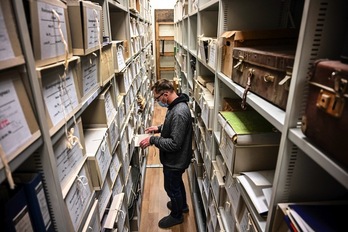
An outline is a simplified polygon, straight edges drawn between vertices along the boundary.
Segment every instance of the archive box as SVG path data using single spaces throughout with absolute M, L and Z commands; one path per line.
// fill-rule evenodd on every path
M 97 192 L 98 200 L 98 204 L 99 218 L 103 218 L 105 211 L 106 211 L 110 201 L 112 194 L 112 192 L 110 187 L 111 186 L 106 183 L 107 184 L 104 184 L 101 190 Z
M 91 181 L 86 163 L 85 164 L 76 176 L 74 176 L 74 181 L 69 191 L 64 200 L 71 220 L 73 227 L 74 231 L 80 231 L 84 225 L 84 221 L 83 220 L 85 215 L 88 215 L 88 209 L 92 202 L 94 193 L 93 188 L 91 184 Z
M 36 63 L 36 66 L 42 66 L 51 64 L 71 58 L 73 54 L 72 51 L 72 47 L 69 21 L 67 7 L 66 3 L 59 0 L 29 0 L 30 16 L 26 18 L 30 19 L 29 25 L 32 41 L 34 55 Z
M 281 133 L 277 132 L 272 125 L 255 110 L 247 110 L 245 111 L 220 111 L 217 118 L 221 131 L 219 149 L 226 163 L 227 167 L 232 174 L 238 174 L 242 171 L 251 171 L 265 169 L 271 169 L 275 168 L 278 152 Z
M 60 183 L 63 195 L 64 196 L 66 195 L 76 176 L 81 168 L 84 164 L 86 159 L 86 153 L 82 123 L 80 118 L 77 119 L 77 124 L 72 127 L 74 130 L 73 136 L 78 139 L 74 145 L 70 148 L 67 147 L 67 138 L 65 134 L 55 143 L 53 148 L 57 166 L 58 179 Z M 69 127 L 69 131 L 71 130 Z
M 211 181 L 211 185 L 213 196 L 217 205 L 220 206 L 222 205 L 226 195 L 225 188 L 225 184 L 223 178 L 216 161 L 212 161 L 213 169 L 213 171 Z
M 126 197 L 124 193 L 120 193 L 120 194 L 115 195 L 112 200 L 106 219 L 103 225 L 103 230 L 106 231 L 115 231 L 115 229 L 117 229 L 116 231 L 126 231 L 129 229 L 128 226 L 127 221 L 128 223 L 128 217 L 126 203 Z
M 123 44 L 125 42 L 123 41 L 112 41 L 112 52 L 113 60 L 114 72 L 117 73 L 121 72 L 126 66 L 125 48 Z
M 105 88 L 103 92 L 99 94 L 98 98 L 93 101 L 85 110 L 82 115 L 82 117 L 84 125 L 88 125 L 88 127 L 105 127 L 105 126 L 109 128 L 115 119 L 117 112 L 115 106 L 115 92 L 112 85 L 109 85 L 109 86 Z
M 102 7 L 97 4 L 91 1 L 79 0 L 74 1 L 67 1 L 69 21 L 71 29 L 72 47 L 74 55 L 86 55 L 98 49 L 101 49 L 103 41 L 102 34 L 103 29 L 102 26 Z
M 92 53 L 85 56 L 81 56 L 80 59 L 80 70 L 81 76 L 78 80 L 78 85 L 81 96 L 81 102 L 83 103 L 87 101 L 93 101 L 96 95 L 96 92 L 100 86 L 100 52 L 94 52 L 96 53 Z
M 222 62 L 221 71 L 228 77 L 232 78 L 232 74 L 233 64 L 232 66 L 233 58 L 233 47 L 240 47 L 262 45 L 269 45 L 281 43 L 284 44 L 296 44 L 297 40 L 298 32 L 293 29 L 271 29 L 273 30 L 245 31 L 225 31 L 220 37 L 222 41 L 222 57 L 221 64 Z
M 2 18 L 1 27 L 2 27 L 0 48 L 0 70 L 22 64 L 25 62 L 24 57 L 22 52 L 18 34 L 17 29 L 16 21 L 14 12 L 12 8 L 12 2 L 9 0 L 3 0 L 0 4 L 0 17 Z
M 112 43 L 108 44 L 103 46 L 100 58 L 100 81 L 101 86 L 105 86 L 114 76 L 115 75 L 114 68 L 114 63 L 112 47 L 113 46 Z
M 64 62 L 59 62 L 52 65 L 37 68 L 37 73 L 41 82 L 43 98 L 45 103 L 47 119 L 50 130 L 50 134 L 52 135 L 60 129 L 81 107 L 80 103 L 81 99 L 78 87 L 78 80 L 80 74 L 78 71 L 78 57 L 73 57 L 69 62 L 67 70 L 65 72 Z
M 98 199 L 95 199 L 95 200 L 92 206 L 88 215 L 84 226 L 82 230 L 82 232 L 87 232 L 91 231 L 92 228 L 93 230 L 94 231 L 101 231 L 101 225 L 100 221 L 101 221 L 99 214 L 98 207 L 98 203 L 99 205 Z
M 260 231 L 257 228 L 253 218 L 252 217 L 250 212 L 249 211 L 249 210 L 245 204 L 243 204 L 239 218 L 239 223 L 240 231 L 256 232 Z
M 22 78 L 27 78 L 26 73 L 22 70 L 18 68 L 12 68 L 6 70 L 0 71 L 0 126 L 0 143 L 6 159 L 9 162 L 17 156 L 27 147 L 39 138 L 41 134 L 31 104 L 29 100 L 30 96 L 30 91 L 28 94 L 27 92 Z M 3 166 L 3 164 L 0 160 L 0 170 Z
M 107 128 L 91 128 L 84 130 L 84 134 L 86 147 L 86 151 L 88 167 L 92 182 L 92 185 L 95 190 L 101 190 L 103 186 L 106 179 L 107 172 L 109 168 L 112 158 L 110 153 L 110 149 L 108 139 L 106 135 Z

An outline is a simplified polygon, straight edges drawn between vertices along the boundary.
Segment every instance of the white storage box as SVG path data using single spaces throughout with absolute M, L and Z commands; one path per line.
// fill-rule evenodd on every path
M 86 148 L 86 153 L 88 160 L 88 169 L 91 177 L 92 183 L 95 190 L 101 190 L 105 182 L 106 177 L 112 158 L 110 154 L 110 149 L 108 139 L 105 135 L 106 135 L 107 128 L 94 128 L 90 129 L 85 129 L 84 132 Z
M 238 174 L 242 171 L 247 171 L 267 169 L 271 169 L 275 168 L 278 154 L 279 144 L 281 133 L 275 132 L 273 126 L 254 110 L 248 110 L 246 111 L 238 111 L 234 112 L 226 111 L 220 111 L 217 119 L 221 127 L 221 135 L 219 148 L 229 170 L 233 174 Z

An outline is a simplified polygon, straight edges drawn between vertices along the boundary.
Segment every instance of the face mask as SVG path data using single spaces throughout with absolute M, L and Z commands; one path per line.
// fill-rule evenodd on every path
M 160 101 L 157 103 L 162 107 L 166 107 L 167 109 L 168 105 L 167 103 L 164 103 Z

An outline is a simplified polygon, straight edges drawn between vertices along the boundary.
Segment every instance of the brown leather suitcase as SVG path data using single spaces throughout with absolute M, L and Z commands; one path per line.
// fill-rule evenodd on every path
M 309 84 L 308 98 L 304 116 L 302 118 L 302 124 L 301 129 L 311 142 L 323 151 L 340 165 L 345 168 L 348 168 L 348 141 L 347 137 L 348 131 L 348 107 L 346 102 L 348 97 L 348 64 L 341 63 L 340 61 L 328 60 L 319 60 L 315 62 L 313 70 L 310 77 Z
M 283 46 L 269 46 L 267 47 L 237 47 L 233 48 L 233 63 L 232 80 L 238 84 L 245 88 L 243 99 L 242 107 L 245 107 L 245 102 L 248 91 L 251 91 L 282 109 L 285 110 L 287 101 L 294 59 L 295 49 L 291 46 L 287 47 Z

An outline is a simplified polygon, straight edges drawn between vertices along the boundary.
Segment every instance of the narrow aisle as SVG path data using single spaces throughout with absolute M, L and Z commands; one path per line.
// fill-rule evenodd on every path
M 141 222 L 139 232 L 157 232 L 162 231 L 185 232 L 193 232 L 197 231 L 196 226 L 194 210 L 192 205 L 191 196 L 191 191 L 188 182 L 187 170 L 184 174 L 183 177 L 187 193 L 187 199 L 189 206 L 189 212 L 184 215 L 184 223 L 172 227 L 168 229 L 162 229 L 158 227 L 159 220 L 170 213 L 170 210 L 165 206 L 169 200 L 163 186 L 163 170 L 159 160 L 159 153 L 158 149 L 152 146 L 148 148 L 149 152 L 147 159 L 147 166 L 142 200 L 141 215 Z M 166 109 L 156 105 L 155 108 L 153 121 L 153 125 L 158 125 L 162 123 L 165 117 Z

